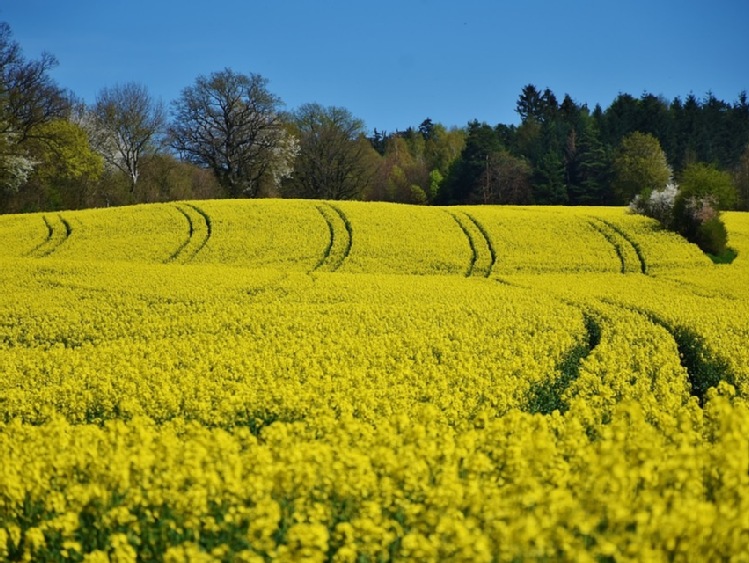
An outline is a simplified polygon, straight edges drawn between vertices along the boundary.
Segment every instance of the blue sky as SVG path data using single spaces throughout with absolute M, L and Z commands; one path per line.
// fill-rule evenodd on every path
M 45 50 L 57 56 L 60 64 L 53 74 L 58 83 L 90 103 L 101 88 L 132 81 L 144 84 L 151 94 L 168 104 L 198 77 L 230 66 L 236 72 L 260 74 L 269 80 L 268 89 L 282 99 L 289 110 L 309 101 L 344 107 L 366 122 L 367 128 L 391 131 L 417 125 L 427 117 L 449 126 L 463 126 L 473 118 L 492 124 L 518 122 L 514 108 L 522 87 L 528 83 L 550 88 L 560 100 L 568 92 L 578 103 L 609 105 L 620 91 L 639 96 L 646 92 L 667 97 L 704 96 L 708 90 L 730 103 L 749 87 L 749 0 L 629 0 L 542 0 L 531 2 L 496 0 L 388 0 L 377 2 L 354 0 L 235 0 L 205 1 L 5 0 L 0 6 L 0 19 L 9 23 L 26 56 L 33 59 Z

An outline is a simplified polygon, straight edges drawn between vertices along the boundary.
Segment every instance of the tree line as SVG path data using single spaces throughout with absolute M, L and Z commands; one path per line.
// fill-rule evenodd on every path
M 195 78 L 168 107 L 151 96 L 144 84 L 128 83 L 101 88 L 93 103 L 86 104 L 58 86 L 49 74 L 58 62 L 48 53 L 33 61 L 25 57 L 8 24 L 0 22 L 0 212 L 28 212 L 175 200 L 229 197 L 272 197 L 379 200 L 417 204 L 489 204 L 624 205 L 644 189 L 661 189 L 698 164 L 726 175 L 736 192 L 732 207 L 749 210 L 749 103 L 744 91 L 730 104 L 711 94 L 669 100 L 650 94 L 619 94 L 609 107 L 590 109 L 566 94 L 560 102 L 552 91 L 529 84 L 522 88 L 516 104 L 520 125 L 491 125 L 475 120 L 462 127 L 447 127 L 428 118 L 402 131 L 367 131 L 363 122 L 344 108 L 310 103 L 288 111 L 263 76 L 225 69 Z M 621 148 L 638 133 L 656 141 L 665 158 L 666 171 L 653 176 L 655 184 L 626 187 L 628 153 Z
M 498 125 L 494 127 L 474 121 L 468 125 L 466 146 L 444 190 L 444 202 L 480 202 L 586 205 L 625 205 L 634 194 L 617 191 L 616 186 L 625 171 L 617 157 L 623 141 L 637 131 L 656 139 L 666 155 L 670 176 L 677 179 L 690 164 L 701 162 L 730 173 L 742 197 L 740 203 L 744 210 L 749 204 L 749 104 L 744 91 L 732 105 L 709 93 L 701 101 L 691 94 L 683 101 L 677 97 L 671 102 L 648 93 L 638 98 L 621 93 L 605 111 L 598 104 L 592 111 L 565 95 L 561 103 L 549 89 L 541 90 L 531 84 L 523 88 L 515 107 L 521 121 L 519 126 Z

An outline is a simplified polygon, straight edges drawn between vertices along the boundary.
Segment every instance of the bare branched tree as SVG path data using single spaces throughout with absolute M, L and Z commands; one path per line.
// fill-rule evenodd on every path
M 105 88 L 100 91 L 93 109 L 93 121 L 90 132 L 92 143 L 108 164 L 120 170 L 130 177 L 131 192 L 134 192 L 140 173 L 139 167 L 141 159 L 144 155 L 156 153 L 159 147 L 158 142 L 166 123 L 165 111 L 161 102 L 154 100 L 149 94 L 145 86 L 135 83 L 128 83 L 110 88 Z

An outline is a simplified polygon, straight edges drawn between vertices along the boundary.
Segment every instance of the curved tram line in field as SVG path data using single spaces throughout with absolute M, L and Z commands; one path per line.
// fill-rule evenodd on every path
M 193 221 L 189 213 L 186 212 L 182 207 L 175 205 L 175 209 L 187 220 L 188 226 L 188 237 L 168 258 L 164 260 L 164 263 L 168 263 L 173 261 L 177 259 L 187 246 L 192 242 L 194 234 L 194 230 Z
M 44 241 L 31 250 L 26 256 L 31 257 L 40 258 L 47 257 L 58 249 L 62 244 L 66 242 L 71 235 L 73 231 L 71 224 L 60 215 L 56 215 L 56 220 L 50 221 L 47 216 L 43 216 L 43 220 L 47 229 L 47 235 Z
M 717 387 L 722 380 L 736 387 L 736 377 L 726 361 L 708 347 L 703 337 L 692 329 L 685 326 L 671 323 L 651 311 L 635 307 L 626 307 L 647 319 L 653 324 L 661 327 L 671 335 L 677 347 L 681 364 L 687 371 L 691 395 L 697 398 L 700 406 L 704 406 L 709 389 Z
M 322 257 L 315 266 L 312 271 L 320 271 L 333 272 L 338 270 L 351 252 L 352 242 L 352 230 L 351 225 L 348 219 L 340 208 L 329 203 L 325 203 L 316 207 L 327 224 L 330 240 L 323 253 Z
M 483 264 L 486 260 L 486 252 L 488 252 L 488 264 L 482 268 L 484 277 L 488 279 L 491 275 L 497 260 L 496 252 L 488 232 L 478 220 L 470 214 L 464 213 L 468 220 L 466 224 L 468 231 L 473 231 L 474 247 L 477 251 L 477 260 Z M 478 240 L 483 240 L 483 244 L 475 242 Z M 483 250 L 478 251 L 479 247 Z
M 474 221 L 467 215 L 445 211 L 452 217 L 466 237 L 471 251 L 471 257 L 464 277 L 478 276 L 487 277 L 491 269 L 491 263 L 492 259 L 490 247 L 488 241 L 477 227 Z
M 583 364 L 585 356 L 580 357 L 574 373 L 584 378 L 581 386 L 574 384 L 574 379 L 569 379 L 569 384 L 575 385 L 574 396 L 583 398 L 586 402 L 592 399 L 593 406 L 598 402 L 599 384 L 603 384 L 615 391 L 618 402 L 632 399 L 651 408 L 678 408 L 679 403 L 670 400 L 682 401 L 686 399 L 684 392 L 698 399 L 700 407 L 704 406 L 707 391 L 723 380 L 733 384 L 734 380 L 724 362 L 714 356 L 697 334 L 690 330 L 670 324 L 651 311 L 609 298 L 599 300 L 601 308 L 593 304 L 585 318 L 590 342 L 596 344 L 587 351 L 593 358 L 594 370 Z M 633 350 L 645 346 L 645 352 L 638 354 Z M 663 406 L 663 401 L 669 402 L 670 406 Z
M 342 238 L 341 233 L 346 231 L 345 226 L 340 223 L 340 217 L 331 206 L 326 204 L 316 206 L 316 208 L 327 225 L 329 239 L 327 244 L 320 259 L 311 271 L 333 271 L 341 261 L 341 243 L 339 242 Z
M 639 271 L 643 274 L 648 274 L 648 268 L 647 263 L 639 245 L 622 229 L 609 221 L 596 217 L 595 219 L 607 228 L 623 239 L 633 250 L 639 263 Z M 628 269 L 629 272 L 634 270 Z
M 460 218 L 456 213 L 446 212 L 452 217 L 466 237 L 471 251 L 471 258 L 464 277 L 469 277 L 472 275 L 478 256 L 474 239 L 471 233 Z
M 622 243 L 622 240 L 626 241 L 621 235 L 609 227 L 606 223 L 599 219 L 594 217 L 589 222 L 590 226 L 607 240 L 614 249 L 617 256 L 620 262 L 620 272 L 625 273 L 632 271 L 628 265 L 628 261 L 626 257 L 626 251 Z
M 569 350 L 558 364 L 556 369 L 558 377 L 552 380 L 548 379 L 535 385 L 531 388 L 528 396 L 527 411 L 531 413 L 550 414 L 556 410 L 563 414 L 569 408 L 563 397 L 566 390 L 579 376 L 581 363 L 592 354 L 601 341 L 602 327 L 590 312 L 581 309 L 586 332 L 585 340 Z M 571 303 L 566 304 L 579 307 Z
M 335 230 L 332 223 L 332 219 L 328 215 L 326 210 L 321 206 L 317 206 L 316 208 L 325 222 L 328 229 L 329 240 L 321 258 L 313 268 L 312 271 L 316 271 L 324 265 L 330 259 L 331 253 L 335 239 Z
M 191 204 L 182 205 L 175 205 L 176 210 L 184 216 L 188 224 L 188 237 L 169 258 L 163 262 L 168 263 L 174 262 L 181 263 L 187 263 L 193 260 L 197 254 L 201 251 L 208 241 L 212 233 L 212 229 L 210 217 L 202 210 L 196 206 Z

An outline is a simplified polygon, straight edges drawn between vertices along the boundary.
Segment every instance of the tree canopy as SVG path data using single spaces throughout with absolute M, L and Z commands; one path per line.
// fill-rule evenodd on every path
M 620 204 L 626 204 L 638 194 L 644 191 L 650 191 L 663 189 L 671 179 L 672 173 L 659 142 L 654 136 L 636 131 L 624 137 L 617 149 L 612 163 L 613 173 L 612 186 Z
M 129 176 L 131 192 L 135 189 L 140 173 L 140 163 L 142 156 L 156 152 L 158 138 L 162 133 L 167 120 L 162 103 L 156 101 L 150 96 L 146 87 L 137 83 L 131 82 L 100 90 L 92 110 L 92 138 L 97 149 L 108 163 Z
M 363 139 L 365 132 L 363 121 L 354 117 L 346 108 L 332 106 L 328 107 L 313 103 L 302 105 L 290 115 L 292 131 L 299 143 L 299 151 L 294 163 L 293 173 L 285 183 L 284 193 L 291 197 L 321 199 L 351 199 L 359 197 L 367 185 L 372 172 L 367 165 L 366 152 L 373 150 Z
M 308 102 L 284 113 L 282 99 L 270 90 L 265 77 L 228 68 L 196 77 L 171 104 L 170 115 L 149 94 L 146 86 L 135 82 L 102 87 L 94 103 L 88 105 L 57 85 L 49 72 L 58 64 L 52 53 L 27 60 L 7 23 L 0 22 L 0 212 L 34 211 L 65 206 L 117 205 L 182 197 L 253 197 L 276 196 L 337 199 L 352 198 L 426 204 L 469 204 L 622 205 L 644 191 L 662 188 L 672 175 L 687 190 L 700 190 L 693 185 L 712 185 L 717 191 L 729 178 L 735 189 L 733 198 L 721 198 L 721 208 L 749 209 L 749 95 L 741 91 L 734 101 L 721 100 L 711 92 L 670 100 L 647 92 L 638 97 L 622 92 L 606 107 L 597 104 L 592 110 L 569 94 L 559 95 L 548 88 L 526 83 L 516 101 L 517 124 L 491 124 L 475 119 L 461 127 L 446 125 L 427 117 L 392 133 L 367 124 L 344 107 Z M 98 172 L 101 157 L 107 165 Z
M 264 185 L 275 180 L 277 173 L 288 168 L 292 155 L 280 115 L 281 100 L 267 89 L 267 79 L 257 74 L 242 74 L 228 68 L 205 76 L 199 76 L 193 85 L 187 87 L 173 104 L 173 118 L 169 133 L 170 146 L 183 158 L 198 165 L 210 168 L 230 196 L 237 197 L 254 197 L 260 194 Z
M 702 198 L 710 196 L 715 199 L 715 204 L 718 209 L 732 209 L 737 203 L 737 193 L 731 175 L 724 171 L 719 170 L 716 166 L 703 163 L 692 163 L 683 170 L 679 177 L 679 186 L 683 197 L 693 197 Z

